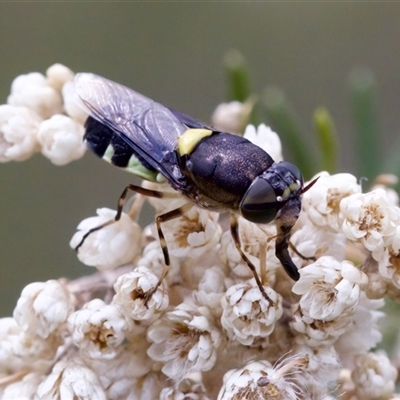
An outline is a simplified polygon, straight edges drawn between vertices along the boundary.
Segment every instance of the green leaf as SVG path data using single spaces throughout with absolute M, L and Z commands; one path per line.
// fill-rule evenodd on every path
M 273 87 L 268 87 L 264 93 L 263 102 L 264 108 L 271 126 L 281 137 L 284 143 L 288 146 L 293 157 L 290 161 L 299 167 L 306 179 L 311 178 L 316 171 L 315 164 L 315 160 L 313 155 L 310 151 L 310 147 L 304 139 L 305 136 L 299 127 L 295 114 L 286 99 L 283 93 L 279 88 Z
M 232 101 L 236 100 L 241 102 L 245 102 L 251 95 L 249 74 L 247 69 L 247 65 L 244 58 L 240 52 L 236 50 L 231 50 L 227 52 L 224 58 L 224 65 L 225 65 L 228 83 L 228 101 Z
M 357 175 L 366 177 L 371 181 L 375 176 L 382 172 L 382 156 L 375 107 L 375 79 L 373 73 L 368 69 L 364 68 L 354 70 L 350 76 L 353 115 L 356 131 L 356 144 L 355 158 L 357 165 Z
M 314 117 L 314 125 L 320 148 L 320 165 L 319 169 L 322 171 L 327 171 L 331 173 L 335 172 L 337 168 L 337 161 L 338 139 L 336 130 L 332 119 L 327 109 L 323 107 L 319 107 L 315 110 Z

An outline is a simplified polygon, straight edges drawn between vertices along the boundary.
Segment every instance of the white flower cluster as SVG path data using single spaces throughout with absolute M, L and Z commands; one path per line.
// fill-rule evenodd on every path
M 396 197 L 383 186 L 364 194 L 355 177 L 349 174 L 332 175 L 321 173 L 317 182 L 304 194 L 302 213 L 292 232 L 290 254 L 300 271 L 300 279 L 295 284 L 284 272 L 275 255 L 275 225 L 257 226 L 239 217 L 239 233 L 243 250 L 254 265 L 272 302 L 262 296 L 249 269 L 236 249 L 224 218 L 215 213 L 192 207 L 180 217 L 162 225 L 170 257 L 169 271 L 163 282 L 159 282 L 165 267 L 163 254 L 154 224 L 142 231 L 132 218 L 141 202 L 139 196 L 130 213 L 123 213 L 119 221 L 107 224 L 115 218 L 115 210 L 99 209 L 98 216 L 82 221 L 71 241 L 71 247 L 79 247 L 78 256 L 82 262 L 100 270 L 82 283 L 63 279 L 28 285 L 22 292 L 12 318 L 0 319 L 0 394 L 2 399 L 107 399 L 111 400 L 160 399 L 291 399 L 295 400 L 322 399 L 399 399 L 394 390 L 398 372 L 384 353 L 372 351 L 382 338 L 380 327 L 384 298 L 400 299 L 400 212 Z M 0 156 L 6 159 L 22 160 L 39 149 L 51 159 L 66 160 L 74 140 L 59 137 L 69 123 L 82 126 L 82 115 L 73 105 L 73 94 L 66 84 L 73 74 L 63 66 L 52 66 L 46 78 L 39 74 L 30 74 L 19 78 L 14 82 L 8 105 L 0 107 Z M 262 124 L 259 128 L 247 127 L 246 136 L 278 159 L 282 159 L 280 140 L 274 132 Z M 159 215 L 170 210 L 181 200 L 164 198 L 153 201 Z M 82 242 L 87 232 L 101 225 L 105 227 L 94 231 Z M 98 290 L 100 280 L 107 290 Z M 158 184 L 158 191 L 170 190 Z M 59 114 L 66 110 L 71 117 Z
M 54 165 L 63 165 L 80 158 L 84 155 L 86 148 L 83 142 L 84 127 L 83 123 L 86 118 L 85 114 L 76 107 L 70 105 L 73 101 L 72 94 L 69 88 L 74 76 L 73 72 L 68 68 L 60 64 L 55 64 L 46 70 L 46 75 L 36 72 L 18 76 L 11 85 L 11 92 L 5 105 L 0 105 L 0 162 L 17 161 L 24 161 L 40 150 Z

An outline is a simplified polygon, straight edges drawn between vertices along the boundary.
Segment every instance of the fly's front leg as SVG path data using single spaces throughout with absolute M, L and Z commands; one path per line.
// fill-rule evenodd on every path
M 238 220 L 236 214 L 231 214 L 231 232 L 235 245 L 241 256 L 241 257 L 246 263 L 250 269 L 255 279 L 260 291 L 265 299 L 269 302 L 272 307 L 274 304 L 271 298 L 267 294 L 258 275 L 255 267 L 248 257 L 246 256 L 241 247 L 240 239 L 239 235 L 238 226 Z
M 281 210 L 278 218 L 276 218 L 275 222 L 277 229 L 277 233 L 275 245 L 275 252 L 276 256 L 280 261 L 286 272 L 292 280 L 298 281 L 300 277 L 297 266 L 294 264 L 288 251 L 290 235 L 291 230 L 296 222 L 301 210 L 301 204 L 299 199 L 289 199 L 285 205 Z
M 117 208 L 117 212 L 115 218 L 89 230 L 82 238 L 79 244 L 75 248 L 76 252 L 82 246 L 88 236 L 94 232 L 103 228 L 117 221 L 121 218 L 122 211 L 125 203 L 128 192 L 131 191 L 141 194 L 148 197 L 161 198 L 173 197 L 177 197 L 177 194 L 173 193 L 167 193 L 149 189 L 145 189 L 140 186 L 132 185 L 133 184 L 126 186 L 118 200 Z
M 302 254 L 298 251 L 296 247 L 293 243 L 289 241 L 289 246 L 291 250 L 295 253 L 301 258 L 306 261 L 316 261 L 316 257 L 312 256 L 313 257 L 307 257 Z

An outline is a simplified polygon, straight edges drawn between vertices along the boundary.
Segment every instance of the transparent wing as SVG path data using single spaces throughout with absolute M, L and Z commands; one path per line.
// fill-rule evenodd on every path
M 179 167 L 176 152 L 178 138 L 190 127 L 204 126 L 202 124 L 168 108 L 124 86 L 94 74 L 88 73 L 78 73 L 75 78 L 75 89 L 84 109 L 95 119 L 109 128 L 116 133 L 155 169 L 163 175 L 177 188 L 181 187 L 184 177 Z

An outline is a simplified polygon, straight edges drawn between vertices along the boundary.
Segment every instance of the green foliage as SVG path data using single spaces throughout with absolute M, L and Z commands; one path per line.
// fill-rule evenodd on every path
M 384 172 L 382 169 L 382 156 L 375 107 L 375 79 L 373 73 L 369 70 L 364 68 L 353 70 L 350 75 L 351 99 L 353 116 L 355 128 L 355 138 L 356 142 L 355 151 L 356 172 L 358 176 L 366 177 L 371 181 L 380 173 Z
M 228 101 L 232 101 L 236 100 L 241 102 L 245 102 L 251 95 L 250 82 L 249 74 L 247 70 L 247 66 L 244 58 L 241 53 L 236 50 L 232 50 L 227 52 L 224 58 L 224 62 L 226 69 L 227 78 L 228 82 Z
M 237 100 L 243 102 L 250 98 L 259 99 L 250 118 L 250 123 L 256 124 L 264 122 L 270 125 L 280 136 L 285 147 L 291 154 L 290 161 L 297 165 L 302 171 L 306 179 L 310 179 L 314 174 L 322 170 L 334 173 L 338 171 L 340 147 L 337 132 L 333 118 L 327 109 L 323 107 L 317 107 L 313 117 L 313 123 L 316 136 L 313 144 L 318 143 L 316 154 L 313 154 L 313 148 L 308 141 L 304 140 L 305 135 L 294 108 L 286 98 L 282 90 L 276 87 L 268 86 L 261 97 L 252 92 L 247 64 L 242 54 L 235 50 L 231 50 L 224 58 L 228 80 L 228 101 Z M 349 99 L 354 123 L 355 132 L 346 132 L 351 138 L 355 149 L 354 154 L 355 169 L 354 174 L 360 178 L 367 178 L 370 185 L 380 173 L 393 173 L 400 177 L 400 140 L 394 144 L 392 153 L 383 158 L 375 105 L 376 95 L 376 85 L 373 73 L 368 68 L 358 68 L 351 72 L 349 81 L 350 89 Z
M 314 117 L 314 126 L 318 139 L 320 154 L 320 164 L 319 169 L 333 173 L 337 170 L 338 146 L 338 139 L 334 123 L 327 109 L 323 107 L 319 107 L 315 110 Z
M 295 113 L 285 97 L 283 92 L 279 89 L 275 87 L 268 87 L 264 93 L 262 105 L 268 120 L 273 129 L 281 136 L 285 145 L 289 146 L 292 157 L 291 161 L 299 167 L 306 179 L 310 179 L 315 172 L 315 158 L 310 151 L 310 147 L 304 139 L 304 135 L 301 130 Z

